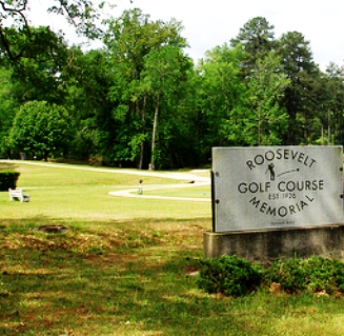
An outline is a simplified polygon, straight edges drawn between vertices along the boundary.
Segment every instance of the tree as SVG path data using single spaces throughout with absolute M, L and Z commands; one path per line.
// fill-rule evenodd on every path
M 240 29 L 238 36 L 230 41 L 233 48 L 240 45 L 245 53 L 245 58 L 243 61 L 243 77 L 245 78 L 249 76 L 254 66 L 257 61 L 265 58 L 270 51 L 274 50 L 276 43 L 274 36 L 274 26 L 269 24 L 267 20 L 263 17 L 255 17 L 246 23 L 243 28 Z
M 30 23 L 28 18 L 29 6 L 32 0 L 5 0 L 0 2 L 0 14 L 1 18 L 0 25 L 0 52 L 2 57 L 5 57 L 12 62 L 18 61 L 27 52 L 27 48 L 31 49 L 30 57 L 35 57 L 49 44 L 49 40 L 46 35 L 31 35 Z M 99 13 L 96 8 L 94 1 L 86 0 L 54 0 L 54 6 L 51 2 L 47 2 L 46 6 L 47 12 L 65 16 L 68 22 L 74 26 L 78 34 L 83 34 L 90 38 L 98 38 L 100 31 L 96 25 L 96 21 L 99 17 Z M 27 43 L 18 48 L 13 49 L 12 46 L 13 41 L 12 34 L 13 31 L 26 35 Z M 102 2 L 99 6 L 103 6 Z
M 231 49 L 226 43 L 224 45 L 207 52 L 206 59 L 202 61 L 198 68 L 198 71 L 201 77 L 200 106 L 202 118 L 202 131 L 203 157 L 209 157 L 213 146 L 243 145 L 243 121 L 247 112 L 246 105 L 246 87 L 244 82 L 241 78 L 241 65 L 245 55 L 240 46 Z
M 320 81 L 320 72 L 316 64 L 314 63 L 312 53 L 308 43 L 300 32 L 289 32 L 283 35 L 278 42 L 277 54 L 281 57 L 281 63 L 285 73 L 290 82 L 285 91 L 284 101 L 289 117 L 289 123 L 288 132 L 284 142 L 290 145 L 308 144 L 313 142 L 319 136 L 314 134 L 315 128 L 319 128 L 319 117 L 322 113 L 321 108 L 322 104 L 319 100 L 321 89 L 319 85 Z
M 322 108 L 323 112 L 321 120 L 322 124 L 322 131 L 321 144 L 344 144 L 344 138 L 343 130 L 344 126 L 343 120 L 344 104 L 344 67 L 335 65 L 334 63 L 330 63 L 321 79 L 321 92 L 320 90 L 322 101 Z M 327 141 L 325 141 L 325 136 L 327 133 Z
M 148 56 L 152 53 L 157 54 L 159 50 L 168 46 L 176 48 L 180 50 L 186 46 L 186 41 L 179 33 L 181 29 L 181 24 L 173 19 L 169 22 L 151 21 L 149 16 L 143 14 L 141 10 L 136 9 L 125 11 L 119 19 L 109 21 L 109 29 L 105 37 L 104 42 L 108 49 L 108 60 L 113 83 L 110 88 L 109 97 L 113 104 L 112 118 L 121 124 L 119 128 L 111 132 L 114 133 L 107 138 L 111 139 L 116 138 L 113 150 L 114 159 L 118 162 L 135 162 L 138 168 L 142 168 L 145 162 L 149 163 L 145 157 L 151 157 L 150 151 L 146 149 L 146 144 L 152 144 L 151 136 L 148 132 L 150 122 L 153 122 L 156 99 L 147 85 L 147 76 L 146 65 L 150 63 L 146 60 L 156 57 Z
M 63 106 L 59 106 L 54 104 L 50 105 L 44 101 L 33 101 L 25 104 L 21 107 L 14 120 L 9 139 L 13 150 L 26 152 L 27 154 L 41 156 L 46 160 L 50 154 L 61 156 L 65 153 L 71 139 L 71 121 L 67 111 Z
M 11 29 L 11 38 L 13 42 L 11 45 L 12 50 L 20 50 L 22 45 L 26 45 L 25 51 L 20 58 L 15 62 L 3 62 L 2 70 L 2 74 L 6 75 L 3 79 L 0 101 L 1 117 L 0 127 L 2 135 L 0 152 L 7 152 L 6 156 L 9 156 L 8 152 L 7 139 L 15 115 L 19 109 L 20 105 L 28 101 L 38 100 L 53 103 L 63 104 L 66 95 L 65 88 L 61 75 L 69 61 L 67 47 L 57 35 L 44 27 L 30 29 L 32 36 L 39 36 L 44 35 L 49 42 L 45 47 L 39 47 L 41 51 L 34 58 L 30 57 L 31 52 L 36 53 L 33 49 L 38 47 L 30 45 L 24 34 Z
M 171 45 L 167 45 L 157 49 L 152 49 L 145 59 L 145 65 L 143 73 L 142 72 L 144 90 L 148 93 L 152 100 L 154 107 L 154 113 L 152 126 L 151 145 L 151 151 L 150 168 L 155 169 L 157 137 L 158 119 L 160 112 L 161 114 L 162 107 L 166 107 L 162 110 L 169 116 L 164 120 L 175 117 L 167 112 L 172 110 L 169 101 L 177 101 L 178 96 L 177 94 L 179 86 L 185 76 L 185 72 L 190 64 L 187 58 L 183 54 L 180 48 Z M 167 103 L 163 104 L 163 99 L 167 100 Z
M 72 155 L 79 159 L 87 159 L 92 156 L 105 157 L 113 152 L 112 144 L 107 141 L 109 133 L 118 127 L 117 123 L 112 117 L 113 104 L 109 98 L 109 89 L 112 84 L 111 80 L 112 76 L 111 69 L 108 65 L 107 55 L 104 50 L 93 50 L 83 53 L 79 47 L 69 48 L 68 65 L 64 67 L 60 77 L 63 83 L 65 89 L 66 95 L 64 100 L 75 127 L 72 151 Z
M 251 145 L 279 145 L 283 143 L 283 136 L 287 131 L 288 115 L 283 104 L 284 93 L 290 82 L 286 77 L 281 65 L 279 57 L 274 52 L 270 52 L 264 59 L 257 61 L 254 71 L 248 81 L 248 90 L 247 94 L 248 98 L 247 102 L 248 106 L 247 109 L 252 112 L 247 115 L 243 132 L 246 144 Z
M 12 70 L 1 67 L 0 70 L 0 157 L 10 157 L 10 153 L 8 144 L 8 140 L 9 132 L 12 126 L 16 113 L 19 108 L 20 104 L 15 97 L 13 87 L 14 85 L 11 81 L 11 76 Z
M 17 50 L 23 50 L 20 58 L 14 63 L 6 63 L 7 67 L 12 69 L 11 73 L 12 77 L 11 79 L 15 86 L 15 94 L 20 102 L 24 102 L 32 100 L 44 100 L 61 104 L 65 95 L 61 75 L 69 61 L 67 45 L 63 41 L 63 39 L 51 31 L 46 27 L 35 28 L 31 27 L 31 37 L 37 37 L 38 40 L 43 39 L 48 40 L 45 44 L 38 47 L 34 44 L 32 46 L 25 33 L 16 31 L 11 28 L 11 49 L 15 54 Z

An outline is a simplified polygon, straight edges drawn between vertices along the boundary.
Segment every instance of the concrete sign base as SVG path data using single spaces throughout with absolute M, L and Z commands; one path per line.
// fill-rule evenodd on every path
M 275 259 L 298 257 L 303 258 L 307 258 L 314 255 L 318 255 L 323 257 L 336 258 L 340 259 L 344 258 L 344 224 L 334 225 L 320 227 L 270 230 L 253 232 L 229 232 L 225 233 L 207 232 L 204 233 L 204 258 L 218 258 L 224 255 L 236 255 L 252 261 L 257 261 L 263 264 Z

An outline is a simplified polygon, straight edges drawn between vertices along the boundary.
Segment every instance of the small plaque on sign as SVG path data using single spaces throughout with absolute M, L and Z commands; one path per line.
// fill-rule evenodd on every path
M 306 146 L 288 146 L 284 147 L 256 147 L 252 148 L 226 147 L 217 147 L 212 150 L 213 230 L 219 232 L 264 230 L 282 228 L 328 225 L 342 223 L 343 219 L 343 150 L 341 146 Z

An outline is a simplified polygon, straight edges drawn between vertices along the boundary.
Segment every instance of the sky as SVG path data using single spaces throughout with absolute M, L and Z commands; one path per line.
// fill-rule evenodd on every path
M 230 41 L 238 35 L 240 29 L 252 18 L 260 16 L 266 18 L 270 25 L 274 25 L 275 39 L 280 38 L 282 34 L 294 31 L 300 32 L 310 44 L 315 63 L 323 70 L 332 62 L 340 66 L 344 65 L 344 0 L 291 0 L 287 1 L 277 0 L 241 0 L 237 1 L 225 0 L 132 0 L 132 4 L 127 0 L 110 0 L 117 5 L 114 9 L 105 9 L 104 15 L 115 17 L 119 17 L 124 10 L 137 7 L 141 9 L 144 14 L 149 14 L 152 20 L 160 20 L 168 21 L 173 18 L 181 22 L 185 29 L 180 34 L 186 38 L 190 47 L 184 51 L 196 62 L 205 56 L 205 52 Z M 54 19 L 41 14 L 37 18 L 53 25 Z M 32 0 L 38 3 L 46 3 L 47 0 Z M 69 38 L 73 40 L 74 36 Z

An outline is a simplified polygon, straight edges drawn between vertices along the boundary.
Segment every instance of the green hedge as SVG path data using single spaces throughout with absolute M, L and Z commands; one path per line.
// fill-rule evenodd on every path
M 15 189 L 17 184 L 18 179 L 20 175 L 20 173 L 15 171 L 7 171 L 3 170 L 5 171 L 0 171 L 0 191 L 6 191 L 10 188 Z
M 198 287 L 208 293 L 220 293 L 230 296 L 236 297 L 246 295 L 260 288 L 270 288 L 272 284 L 278 284 L 283 292 L 291 294 L 299 293 L 305 291 L 312 293 L 324 293 L 329 294 L 344 293 L 344 264 L 341 260 L 324 258 L 320 256 L 313 256 L 307 259 L 295 258 L 283 260 L 277 260 L 267 267 L 262 267 L 251 262 L 245 259 L 234 255 L 235 256 L 223 256 L 219 258 L 208 259 L 200 261 L 201 267 L 197 281 Z
M 233 255 L 235 256 L 222 256 L 219 258 L 201 260 L 201 265 L 200 276 L 197 283 L 200 288 L 209 293 L 221 293 L 230 296 L 236 297 L 245 295 L 257 289 L 263 280 L 263 273 L 261 267 L 250 262 L 243 258 Z

